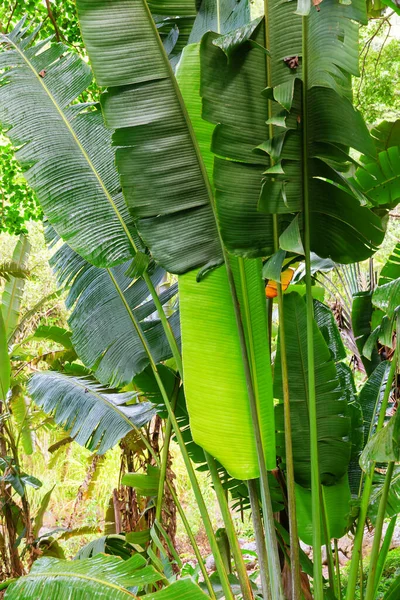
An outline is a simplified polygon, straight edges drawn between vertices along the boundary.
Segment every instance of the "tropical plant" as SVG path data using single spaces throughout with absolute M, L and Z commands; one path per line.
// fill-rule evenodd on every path
M 377 539 L 372 553 L 377 556 L 394 464 L 398 460 L 397 429 L 395 416 L 385 428 L 384 420 L 393 382 L 396 384 L 397 351 L 390 364 L 373 362 L 376 337 L 367 345 L 359 343 L 370 379 L 357 398 L 351 371 L 343 362 L 347 356 L 329 309 L 314 300 L 312 257 L 353 264 L 371 257 L 384 239 L 386 213 L 397 203 L 398 145 L 392 135 L 395 126 L 383 125 L 373 137 L 352 105 L 350 77 L 358 75 L 358 24 L 367 22 L 366 6 L 363 0 L 347 4 L 326 0 L 315 10 L 307 0 L 294 5 L 271 0 L 265 4 L 264 16 L 249 22 L 246 2 L 232 3 L 231 10 L 203 1 L 187 45 L 188 30 L 184 29 L 174 52 L 177 32 L 166 33 L 165 4 L 140 0 L 77 0 L 77 8 L 84 42 L 99 87 L 104 88 L 99 106 L 75 102 L 91 83 L 90 66 L 62 45 L 39 41 L 22 22 L 3 39 L 0 119 L 9 126 L 8 134 L 48 219 L 65 244 L 52 258 L 63 284 L 72 284 L 67 301 L 74 308 L 70 320 L 72 341 L 81 360 L 94 374 L 101 387 L 87 379 L 52 373 L 36 374 L 29 385 L 35 401 L 53 413 L 57 422 L 71 427 L 81 442 L 103 451 L 136 425 L 132 413 L 153 412 L 131 391 L 116 394 L 104 386 L 136 386 L 148 400 L 152 392 L 167 414 L 162 460 L 146 445 L 155 462 L 147 473 L 125 477 L 142 492 L 156 496 L 156 526 L 160 519 L 166 477 L 169 441 L 173 434 L 181 449 L 219 572 L 218 584 L 225 598 L 232 599 L 238 590 L 229 578 L 229 563 L 214 533 L 191 459 L 207 465 L 220 505 L 242 597 L 251 600 L 254 595 L 237 542 L 220 475 L 231 489 L 243 485 L 249 497 L 260 562 L 262 597 L 279 599 L 311 597 L 307 575 L 312 576 L 314 598 L 341 597 L 330 542 L 351 527 L 356 527 L 354 558 L 349 572 L 346 600 L 353 599 L 364 528 L 374 487 Z M 383 282 L 369 299 L 383 312 L 379 332 L 391 348 L 400 304 L 398 279 Z M 274 369 L 271 366 L 271 300 L 266 304 L 263 277 L 275 281 L 280 323 Z M 167 271 L 178 277 L 183 362 L 179 350 L 178 311 L 167 318 L 162 305 L 177 293 L 174 285 L 160 296 L 156 289 Z M 289 286 L 284 297 L 281 271 L 304 260 L 305 285 Z M 73 578 L 75 566 L 55 563 L 46 572 L 42 594 L 52 594 L 53 571 L 66 568 Z M 273 521 L 273 470 L 281 487 L 280 523 Z M 299 539 L 313 540 L 313 569 L 299 550 Z M 371 569 L 366 594 L 372 600 L 380 570 Z M 321 544 L 327 545 L 329 581 L 322 578 Z M 157 569 L 161 547 L 153 537 L 148 554 Z M 32 595 L 41 581 L 40 565 L 28 581 Z M 195 16 L 188 2 L 179 2 L 174 14 Z M 383 483 L 375 475 L 375 463 L 389 462 Z M 203 569 L 207 591 L 214 598 L 218 589 Z M 167 597 L 184 580 L 148 597 Z M 90 574 L 98 562 L 83 562 L 79 569 Z M 351 491 L 360 498 L 360 512 L 352 510 Z M 157 363 L 173 356 L 173 370 Z M 368 344 L 369 321 L 359 328 Z M 203 563 L 190 530 L 187 528 L 200 565 Z M 4 387 L 10 378 L 6 365 L 1 374 Z M 281 563 L 292 574 L 283 583 Z M 356 153 L 363 155 L 351 179 Z M 186 519 L 173 490 L 170 490 L 182 518 Z M 215 32 L 207 32 L 209 22 L 215 23 Z M 177 55 L 184 48 L 175 74 Z M 19 591 L 22 580 L 9 589 Z

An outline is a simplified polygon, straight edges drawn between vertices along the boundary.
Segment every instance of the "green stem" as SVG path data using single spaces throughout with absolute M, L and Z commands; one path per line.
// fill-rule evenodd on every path
M 308 152 L 309 148 L 308 137 L 307 108 L 308 76 L 307 70 L 308 62 L 308 17 L 302 17 L 302 63 L 303 73 L 302 96 L 303 131 L 302 141 L 303 149 L 303 174 L 304 222 L 304 239 L 306 274 L 307 339 L 308 387 L 308 401 L 310 436 L 311 474 L 312 515 L 313 531 L 313 580 L 315 600 L 322 600 L 323 596 L 322 571 L 321 540 L 320 482 L 318 448 L 317 411 L 316 402 L 314 352 L 314 338 L 313 334 L 314 322 L 314 316 L 312 290 L 311 261 L 310 256 L 310 210 L 309 191 Z
M 149 274 L 146 271 L 143 275 L 143 278 L 148 288 L 156 308 L 164 331 L 176 363 L 177 369 L 183 378 L 183 367 L 181 355 L 178 345 L 173 332 L 166 316 L 158 295 Z
M 252 355 L 252 347 L 248 351 L 244 326 L 239 301 L 231 267 L 227 257 L 227 271 L 238 330 L 243 362 L 251 416 L 256 446 L 260 478 L 261 497 L 264 521 L 265 538 L 268 556 L 269 575 L 272 593 L 274 600 L 280 600 L 284 598 L 277 541 L 272 507 L 272 503 L 265 460 L 265 455 L 259 418 L 258 407 L 249 355 Z M 243 293 L 244 318 L 249 332 L 251 332 L 251 320 L 246 292 L 246 276 L 243 258 L 238 258 L 239 270 Z M 249 340 L 251 346 L 251 334 Z
M 372 487 L 375 464 L 373 462 L 365 476 L 365 482 L 361 497 L 361 501 L 351 561 L 348 579 L 346 595 L 346 600 L 353 600 L 355 594 L 358 572 L 358 568 L 361 555 L 364 530 Z M 380 431 L 383 426 L 390 395 L 392 384 L 397 368 L 397 349 L 393 355 L 390 369 L 380 410 L 376 429 L 376 433 Z
M 256 480 L 250 480 L 246 483 L 248 484 L 249 496 L 252 513 L 252 517 L 255 536 L 259 567 L 260 569 L 260 575 L 262 592 L 264 600 L 272 600 L 269 577 L 268 557 L 266 549 L 264 534 L 259 503 Z
M 377 595 L 377 591 L 382 575 L 385 564 L 390 547 L 398 515 L 394 515 L 390 521 L 386 531 L 379 555 L 377 563 L 375 579 L 375 595 Z
M 165 485 L 168 465 L 170 444 L 172 429 L 171 421 L 168 417 L 166 424 L 164 438 L 164 444 L 161 459 L 160 475 L 157 498 L 156 505 L 156 513 L 155 517 L 156 521 L 162 524 L 162 509 Z M 174 388 L 171 400 L 171 406 L 174 412 L 175 412 L 180 385 L 180 379 L 177 377 Z
M 335 592 L 338 599 L 338 600 L 342 600 L 341 585 L 341 580 L 340 565 L 339 558 L 338 545 L 338 541 L 335 537 L 334 542 L 335 561 L 336 573 L 336 584 L 337 586 Z
M 242 593 L 243 600 L 253 600 L 254 598 L 250 582 L 234 525 L 232 517 L 224 489 L 221 483 L 215 459 L 207 453 L 205 453 L 214 488 L 219 504 L 230 546 L 233 556 Z
M 188 474 L 199 509 L 214 558 L 217 569 L 220 579 L 222 588 L 227 600 L 234 600 L 234 598 L 218 546 L 208 512 L 194 469 L 187 451 L 185 443 L 169 399 L 146 339 L 140 326 L 136 318 L 126 300 L 113 275 L 112 271 L 108 269 L 109 275 L 113 282 L 128 313 L 145 351 L 168 413 Z
M 325 546 L 327 555 L 327 559 L 329 579 L 329 584 L 332 590 L 336 591 L 335 571 L 334 567 L 332 551 L 331 544 L 331 538 L 329 528 L 329 524 L 327 516 L 326 504 L 325 499 L 324 490 L 323 486 L 320 486 L 321 495 L 322 521 L 323 528 L 325 541 Z
M 389 492 L 394 468 L 394 463 L 392 460 L 388 465 L 383 489 L 379 504 L 378 512 L 375 527 L 374 539 L 370 559 L 370 565 L 367 584 L 365 600 L 374 600 L 375 592 L 375 578 L 382 534 L 383 525 L 385 517 Z
M 281 363 L 284 407 L 285 454 L 286 460 L 286 478 L 288 502 L 289 533 L 290 539 L 290 555 L 292 590 L 292 596 L 293 600 L 301 600 L 301 587 L 300 562 L 296 508 L 295 485 L 291 420 L 290 407 L 289 378 L 287 360 L 286 341 L 284 321 L 284 308 L 282 287 L 280 281 L 277 284 L 277 289 L 279 320 L 279 336 L 281 355 Z M 274 247 L 275 252 L 279 250 L 278 224 L 278 218 L 276 214 L 273 215 Z

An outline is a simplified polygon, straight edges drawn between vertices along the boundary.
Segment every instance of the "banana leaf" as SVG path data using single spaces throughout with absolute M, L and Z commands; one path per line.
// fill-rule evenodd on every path
M 155 413 L 153 406 L 147 402 L 135 402 L 136 393 L 126 392 L 117 393 L 104 387 L 92 379 L 64 375 L 60 373 L 48 371 L 33 375 L 28 384 L 28 390 L 36 404 L 42 408 L 47 414 L 52 414 L 56 423 L 70 430 L 70 436 L 78 443 L 102 454 L 112 447 L 130 431 L 135 428 L 140 428 L 151 420 Z
M 21 305 L 25 284 L 25 279 L 20 277 L 11 276 L 5 284 L 1 300 L 1 310 L 5 326 L 7 339 L 11 339 L 9 338 L 17 326 L 21 309 Z M 30 244 L 26 236 L 21 235 L 16 245 L 13 254 L 12 261 L 17 270 L 26 271 L 30 252 Z
M 314 323 L 315 371 L 319 460 L 320 475 L 322 484 L 331 485 L 342 479 L 347 472 L 351 452 L 350 431 L 350 418 L 347 414 L 347 397 L 342 388 L 337 369 L 328 346 L 316 323 Z M 309 488 L 311 484 L 311 474 L 309 432 L 308 402 L 306 319 L 306 306 L 303 298 L 293 292 L 284 296 L 285 329 L 287 342 L 287 358 L 289 373 L 289 398 L 290 396 L 295 481 L 304 487 Z M 280 402 L 275 408 L 278 454 L 284 458 L 283 386 L 280 356 L 279 336 L 274 375 L 274 395 Z
M 101 112 L 91 104 L 76 104 L 76 100 L 92 82 L 90 66 L 75 53 L 71 53 L 62 43 L 49 44 L 50 40 L 41 40 L 34 45 L 37 29 L 32 32 L 23 19 L 11 33 L 1 35 L 0 67 L 3 71 L 0 81 L 0 120 L 6 128 L 8 137 L 17 148 L 16 156 L 24 171 L 24 176 L 35 192 L 48 219 L 63 240 L 86 259 L 99 267 L 112 266 L 127 260 L 135 254 L 134 246 L 139 244 L 134 224 L 122 196 L 117 172 L 114 166 L 114 151 L 111 146 L 111 133 L 104 127 Z

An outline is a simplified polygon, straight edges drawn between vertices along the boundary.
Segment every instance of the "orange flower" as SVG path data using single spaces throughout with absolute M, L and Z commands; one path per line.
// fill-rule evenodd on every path
M 294 269 L 289 268 L 281 273 L 281 281 L 282 291 L 285 291 L 288 287 L 292 279 L 294 274 Z M 273 298 L 277 296 L 277 284 L 274 280 L 269 280 L 266 289 L 266 298 Z

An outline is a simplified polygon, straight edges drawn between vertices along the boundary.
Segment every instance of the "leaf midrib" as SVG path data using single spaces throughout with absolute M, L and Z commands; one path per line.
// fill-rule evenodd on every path
M 51 572 L 30 573 L 26 578 L 33 579 L 62 577 L 83 579 L 84 580 L 97 583 L 104 587 L 104 586 L 122 592 L 128 596 L 137 600 L 137 596 L 132 593 L 126 589 L 116 584 L 114 584 L 106 580 L 91 576 L 83 574 L 72 573 L 67 571 L 65 572 L 59 572 L 55 573 L 50 571 Z
M 39 76 L 39 75 L 31 63 L 13 40 L 7 37 L 7 43 L 10 43 L 21 57 L 33 74 L 53 104 L 57 112 L 60 116 L 64 124 L 96 178 L 105 196 L 115 213 L 134 251 L 137 252 L 137 248 L 133 239 L 111 195 L 107 189 L 101 177 L 93 163 L 68 120 L 44 81 L 44 78 Z M 3 39 L 7 36 L 2 35 Z

